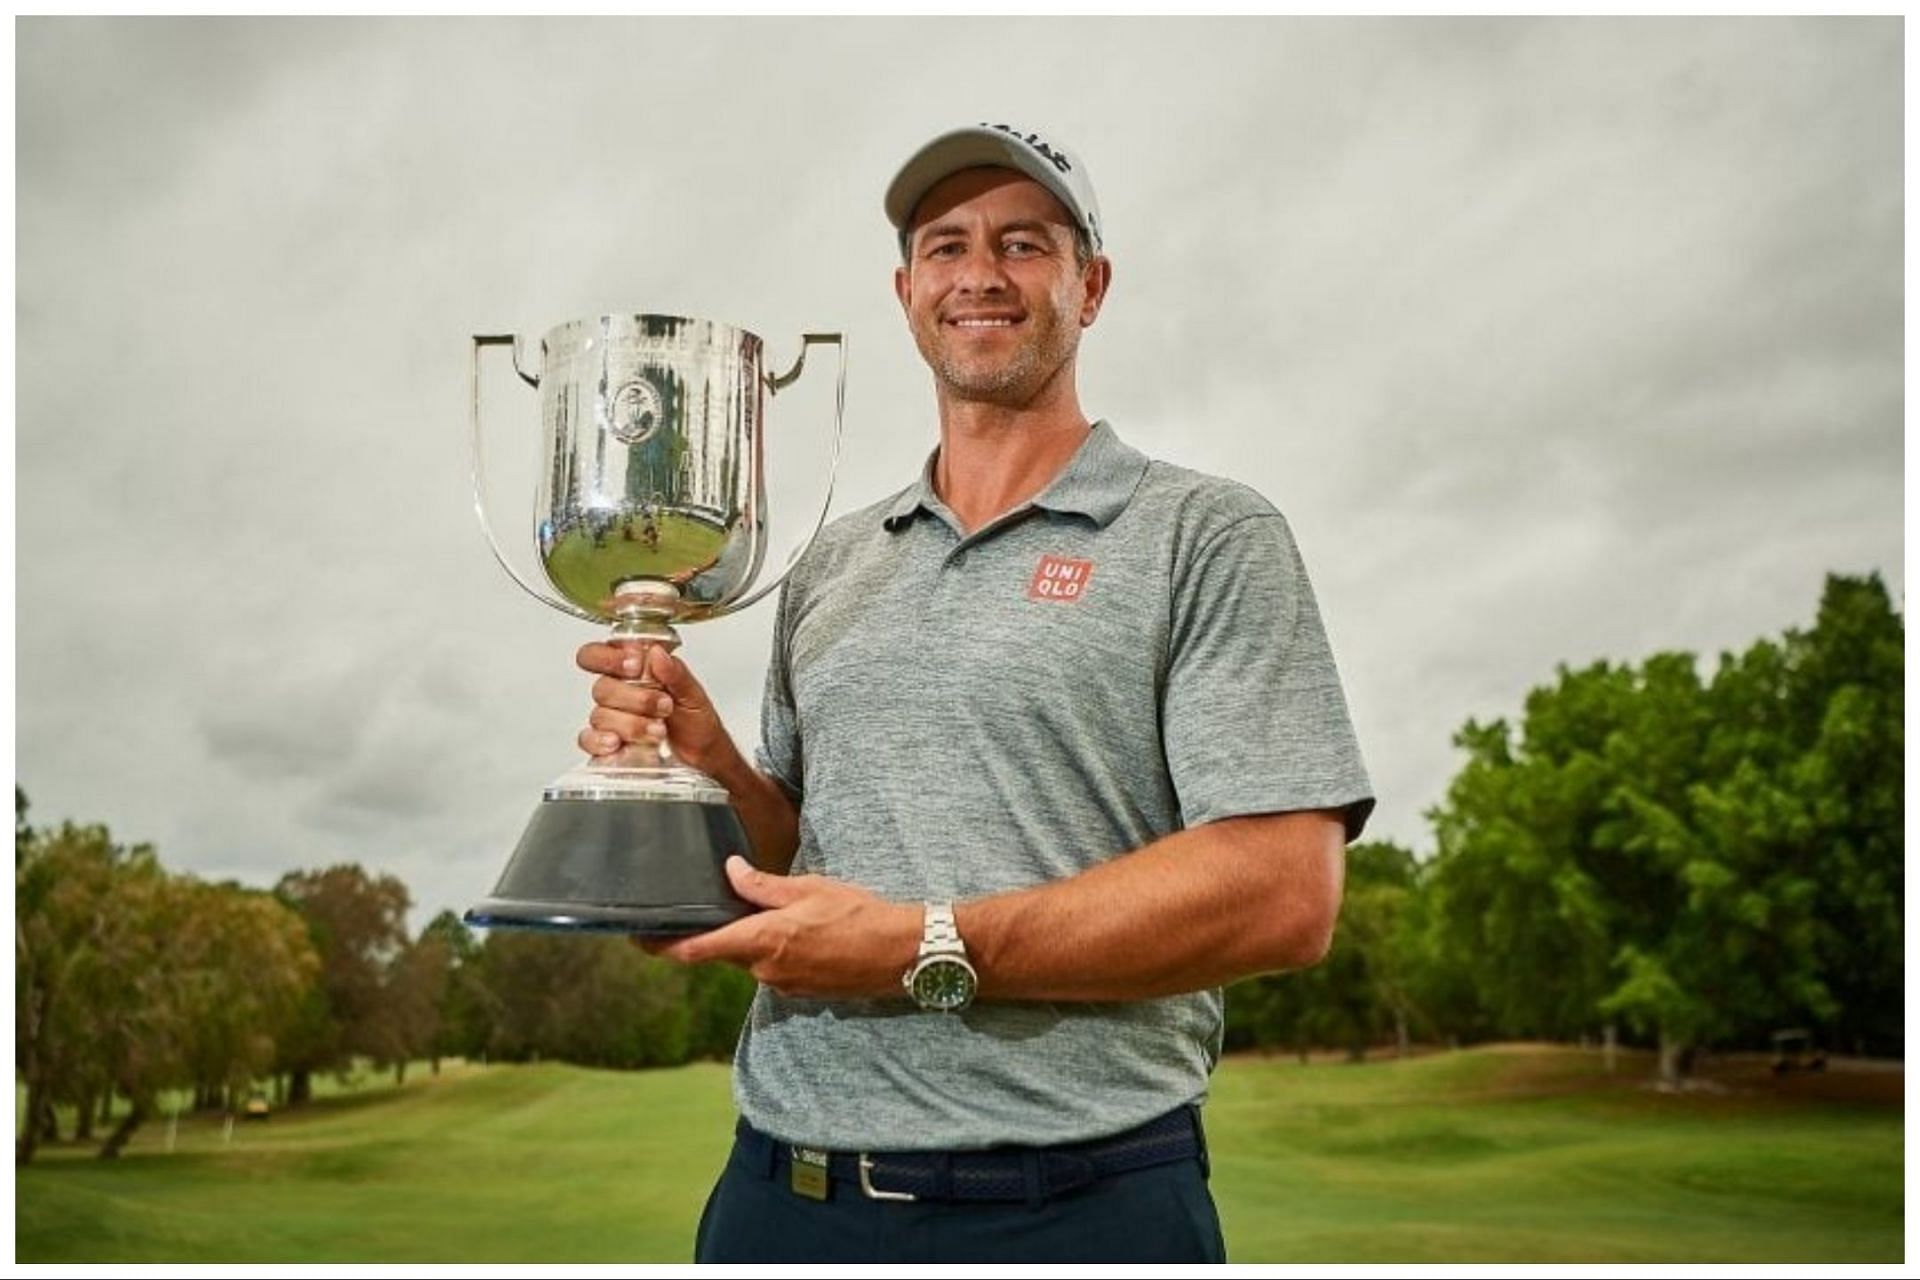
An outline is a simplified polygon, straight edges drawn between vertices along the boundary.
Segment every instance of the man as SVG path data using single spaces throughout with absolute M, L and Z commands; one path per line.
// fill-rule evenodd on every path
M 579 665 L 600 675 L 582 747 L 597 755 L 650 735 L 725 785 L 751 836 L 759 868 L 731 860 L 733 886 L 762 913 L 656 950 L 676 960 L 740 965 L 762 983 L 736 1053 L 737 1143 L 699 1227 L 697 1257 L 712 1261 L 1197 1261 L 1223 1258 L 1197 1111 L 1220 1046 L 1222 985 L 1244 975 L 1312 965 L 1328 947 L 1340 896 L 1344 841 L 1357 835 L 1373 802 L 1304 568 L 1282 516 L 1246 487 L 1148 460 L 1081 412 L 1074 375 L 1081 332 L 1095 323 L 1113 276 L 1086 167 L 1055 139 L 984 124 L 936 137 L 902 167 L 884 201 L 904 250 L 895 290 L 935 384 L 940 442 L 918 483 L 829 527 L 782 590 L 757 763 L 747 761 L 686 666 L 668 655 L 585 645 Z M 666 693 L 628 685 L 644 662 Z

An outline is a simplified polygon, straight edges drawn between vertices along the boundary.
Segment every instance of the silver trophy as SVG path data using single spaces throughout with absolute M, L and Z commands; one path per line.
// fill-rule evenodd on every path
M 748 606 L 780 585 L 787 571 L 756 588 L 768 544 L 763 440 L 765 399 L 799 379 L 809 347 L 828 343 L 839 349 L 835 426 L 826 500 L 793 564 L 818 533 L 830 504 L 844 409 L 845 355 L 840 334 L 805 334 L 796 364 L 783 375 L 763 371 L 763 341 L 751 332 L 702 319 L 645 314 L 604 316 L 557 326 L 541 339 L 539 365 L 529 372 L 516 334 L 473 337 L 473 475 L 476 509 L 496 558 L 518 585 L 552 608 L 611 627 L 613 644 L 677 649 L 676 623 L 718 617 Z M 723 788 L 658 744 L 642 742 L 577 765 L 551 783 L 492 894 L 465 913 L 467 921 L 480 926 L 607 931 L 665 938 L 712 929 L 753 910 L 733 893 L 722 870 L 726 856 L 753 852 Z M 509 345 L 517 374 L 540 393 L 543 427 L 534 520 L 536 557 L 551 594 L 528 580 L 503 550 L 486 509 L 480 385 L 482 350 Z M 649 675 L 631 683 L 658 688 Z

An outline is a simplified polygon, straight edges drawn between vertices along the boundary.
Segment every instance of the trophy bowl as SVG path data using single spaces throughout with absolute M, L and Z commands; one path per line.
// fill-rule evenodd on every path
M 473 337 L 472 455 L 476 510 L 496 559 L 520 587 L 554 609 L 611 627 L 611 643 L 642 650 L 680 646 L 675 624 L 718 617 L 746 607 L 776 588 L 818 534 L 830 503 L 844 412 L 845 344 L 841 334 L 806 333 L 797 362 L 783 375 L 765 371 L 763 340 L 747 330 L 707 320 L 655 314 L 610 315 L 559 325 L 542 336 L 538 368 L 527 369 L 515 334 Z M 549 784 L 492 894 L 465 913 L 467 922 L 484 927 L 608 931 L 655 937 L 681 936 L 717 927 L 753 910 L 731 890 L 723 870 L 727 855 L 755 855 L 723 787 L 654 742 L 640 742 L 575 766 Z M 825 502 L 805 541 L 778 577 L 759 583 L 767 547 L 764 429 L 766 400 L 798 379 L 813 345 L 834 345 L 839 352 L 834 441 Z M 492 345 L 511 346 L 515 371 L 541 394 L 540 472 L 533 511 L 534 553 L 545 590 L 518 569 L 499 543 L 486 503 L 480 385 L 482 351 Z M 657 689 L 650 675 L 629 682 Z

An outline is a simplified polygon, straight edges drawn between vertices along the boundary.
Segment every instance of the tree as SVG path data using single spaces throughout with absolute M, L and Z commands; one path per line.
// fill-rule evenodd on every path
M 1686 906 L 1661 950 L 1640 943 L 1621 955 L 1628 979 L 1612 999 L 1615 1007 L 1695 1027 L 1700 1038 L 1806 1022 L 1826 1025 L 1859 1048 L 1900 1046 L 1901 979 L 1903 626 L 1876 574 L 1866 578 L 1828 577 L 1812 632 L 1789 631 L 1780 643 L 1762 640 L 1738 656 L 1724 654 L 1708 695 L 1710 718 L 1685 812 L 1645 815 L 1644 837 L 1676 861 Z M 1663 1061 L 1672 1050 L 1663 1032 Z
M 89 1097 L 101 1082 L 132 1090 L 146 1089 L 166 1060 L 167 1008 L 160 940 L 165 937 L 163 875 L 149 846 L 118 847 L 104 827 L 67 824 L 52 832 L 24 831 L 24 797 L 16 790 L 16 1068 L 26 1088 L 25 1119 L 16 1147 L 16 1163 L 27 1164 L 52 1126 L 54 1100 L 64 1092 Z
M 1404 1054 L 1410 1045 L 1412 1026 L 1421 1016 L 1416 996 L 1416 943 L 1410 932 L 1410 906 L 1417 888 L 1418 864 L 1411 851 L 1386 841 L 1357 844 L 1348 849 L 1345 900 L 1341 912 L 1340 933 L 1348 947 L 1362 958 L 1362 987 L 1365 1012 L 1359 1021 L 1366 1029 L 1365 1044 L 1376 1043 L 1383 1030 L 1392 1030 L 1398 1052 Z
M 346 1066 L 354 1054 L 379 1055 L 388 1043 L 382 1030 L 387 972 L 407 942 L 404 919 L 410 900 L 405 886 L 391 875 L 372 876 L 353 863 L 314 872 L 290 873 L 279 882 L 274 893 L 303 917 L 321 966 L 318 987 L 295 1016 L 278 1063 L 291 1077 L 288 1101 L 296 1105 L 310 1098 L 312 1072 Z
M 406 1066 L 411 1059 L 431 1053 L 441 1031 L 442 1010 L 452 971 L 452 950 L 447 938 L 424 932 L 422 937 L 405 947 L 391 962 L 386 975 L 384 995 L 372 1033 L 374 1062 L 394 1069 L 396 1085 L 404 1082 Z
M 140 1125 L 156 1111 L 159 1090 L 187 1078 L 187 1045 L 191 1035 L 192 975 L 179 962 L 172 945 L 185 928 L 190 910 L 188 886 L 167 876 L 149 847 L 137 847 L 111 880 L 95 934 L 91 962 L 82 967 L 76 1001 L 90 1024 L 86 1039 L 104 1068 L 107 1080 L 130 1100 L 128 1113 L 110 1133 L 98 1153 L 101 1158 L 115 1159 Z
M 1410 851 L 1388 842 L 1364 842 L 1347 849 L 1344 898 L 1332 945 L 1321 963 L 1304 971 L 1263 975 L 1237 983 L 1227 992 L 1228 1046 L 1269 1048 L 1287 1043 L 1303 1055 L 1315 1044 L 1345 1047 L 1350 1060 L 1362 1060 L 1368 1047 L 1391 1035 L 1404 1049 L 1415 1017 L 1407 912 L 1415 887 L 1417 865 Z
M 677 1064 L 688 1060 L 692 1023 L 687 997 L 687 971 L 641 952 L 622 939 L 569 937 L 502 931 L 488 935 L 478 964 L 491 1005 L 490 1056 L 510 1060 L 550 1057 L 589 1066 L 635 1067 Z
M 16 868 L 18 869 L 25 860 L 34 838 L 33 830 L 26 820 L 29 804 L 26 792 L 16 783 Z
M 1603 664 L 1580 673 L 1561 671 L 1560 697 L 1540 689 L 1528 698 L 1526 736 L 1517 744 L 1507 723 L 1467 724 L 1454 739 L 1469 758 L 1432 814 L 1438 848 L 1424 880 L 1427 953 L 1442 970 L 1460 976 L 1499 1034 L 1566 1037 L 1592 1025 L 1597 1001 L 1605 994 L 1613 949 L 1608 902 L 1586 853 L 1591 850 L 1606 782 L 1603 763 L 1581 740 L 1604 739 L 1609 719 L 1605 706 L 1623 694 L 1622 674 Z
M 1662 1076 L 1683 1075 L 1694 1048 L 1793 1019 L 1845 1020 L 1888 1036 L 1899 989 L 1901 625 L 1877 579 L 1829 578 L 1815 629 L 1722 658 L 1712 681 L 1704 684 L 1691 654 L 1658 654 L 1636 667 L 1599 663 L 1530 694 L 1518 741 L 1504 724 L 1467 726 L 1457 740 L 1470 756 L 1434 817 L 1439 846 L 1429 888 L 1438 953 L 1465 972 L 1502 1032 L 1566 1036 L 1598 1017 L 1619 1019 L 1659 1041 Z
M 422 932 L 422 941 L 433 940 L 443 947 L 448 960 L 448 969 L 436 1013 L 434 1031 L 426 1048 L 433 1073 L 438 1074 L 441 1059 L 448 1056 L 478 1057 L 486 1051 L 489 1026 L 489 1003 L 478 968 L 481 945 L 458 915 L 447 909 L 435 917 Z
M 184 971 L 186 987 L 183 991 L 187 1061 L 192 1080 L 202 1095 L 232 1110 L 236 1092 L 270 1070 L 278 1049 L 293 1030 L 321 967 L 303 919 L 272 895 L 233 884 L 208 884 L 189 879 L 182 881 L 183 911 L 173 937 L 172 963 Z
M 1856 1051 L 1901 1055 L 1904 1041 L 1904 627 L 1882 581 L 1876 573 L 1865 578 L 1829 577 L 1812 632 L 1788 639 L 1789 697 L 1797 711 L 1804 748 L 1790 764 L 1791 784 L 1807 805 L 1820 866 L 1815 879 L 1816 950 L 1822 979 L 1835 1003 L 1831 1029 L 1835 1042 Z
M 732 966 L 717 963 L 697 966 L 686 972 L 687 1001 L 690 1015 L 688 1054 L 691 1058 L 731 1060 L 758 985 L 750 975 Z

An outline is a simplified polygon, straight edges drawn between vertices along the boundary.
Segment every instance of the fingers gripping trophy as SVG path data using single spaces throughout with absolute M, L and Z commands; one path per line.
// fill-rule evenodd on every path
M 541 338 L 538 368 L 529 371 L 515 334 L 473 337 L 472 454 L 476 509 L 496 559 L 520 587 L 556 610 L 612 627 L 611 643 L 641 649 L 679 647 L 675 624 L 718 617 L 746 607 L 778 587 L 823 525 L 837 467 L 844 407 L 845 347 L 840 334 L 805 334 L 795 365 L 783 375 L 764 372 L 762 339 L 745 330 L 701 319 L 643 314 L 603 316 L 558 326 Z M 722 787 L 706 774 L 672 759 L 665 745 L 644 740 L 573 767 L 549 785 L 492 894 L 467 911 L 466 921 L 479 926 L 616 932 L 655 937 L 680 936 L 718 927 L 753 910 L 733 893 L 722 868 L 728 854 L 750 854 L 748 838 Z M 834 435 L 826 498 L 805 542 L 782 574 L 756 587 L 768 544 L 763 448 L 765 401 L 800 378 L 809 349 L 828 344 L 838 349 Z M 540 472 L 534 514 L 535 554 L 550 593 L 522 574 L 502 548 L 486 509 L 480 382 L 482 353 L 490 346 L 509 346 L 516 373 L 541 394 Z M 650 674 L 630 683 L 659 688 Z

